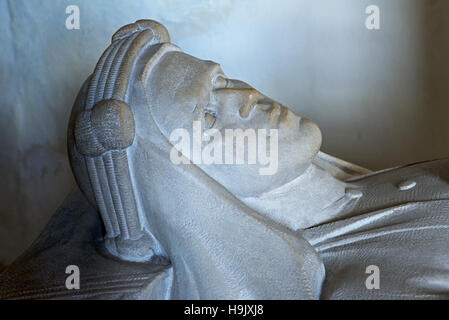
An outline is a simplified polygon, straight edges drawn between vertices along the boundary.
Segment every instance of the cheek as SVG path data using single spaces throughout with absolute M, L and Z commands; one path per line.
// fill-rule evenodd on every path
M 164 136 L 169 137 L 175 130 L 180 129 L 186 129 L 191 135 L 193 128 L 193 123 L 196 119 L 197 113 L 193 113 L 195 105 L 193 106 L 190 104 L 174 104 L 174 103 L 167 106 L 153 106 L 151 114 L 152 114 L 154 120 L 157 124 Z
M 296 133 L 279 137 L 278 151 L 279 159 L 279 164 L 280 170 L 286 171 L 290 170 L 298 170 L 307 167 L 313 160 L 319 151 L 321 144 L 321 133 L 317 127 L 312 130 L 308 130 L 305 132 L 300 131 L 300 133 L 296 132 Z

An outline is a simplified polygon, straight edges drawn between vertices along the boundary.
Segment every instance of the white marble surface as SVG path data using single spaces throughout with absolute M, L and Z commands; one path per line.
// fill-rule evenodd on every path
M 169 30 L 174 42 L 190 54 L 219 62 L 228 75 L 245 81 L 318 123 L 323 131 L 324 151 L 373 169 L 377 169 L 422 160 L 448 156 L 449 82 L 448 1 L 398 0 L 393 1 L 327 0 L 222 0 L 151 0 L 122 1 L 118 0 L 0 0 L 0 86 L 1 92 L 0 125 L 1 130 L 0 170 L 3 180 L 0 186 L 0 263 L 8 263 L 24 250 L 37 235 L 74 184 L 67 160 L 65 136 L 69 114 L 75 96 L 83 81 L 90 73 L 114 31 L 123 25 L 142 18 L 159 19 Z M 377 3 L 381 10 L 381 31 L 369 31 L 364 28 L 365 6 Z M 65 8 L 73 3 L 81 9 L 81 29 L 70 31 L 65 28 Z

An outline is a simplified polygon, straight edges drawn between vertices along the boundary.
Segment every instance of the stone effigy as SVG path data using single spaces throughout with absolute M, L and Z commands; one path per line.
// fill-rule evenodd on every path
M 242 81 L 229 79 L 218 64 L 189 56 L 171 43 L 167 29 L 155 21 L 141 20 L 120 29 L 99 61 L 95 70 L 82 87 L 74 105 L 68 131 L 68 146 L 71 165 L 79 188 L 70 195 L 33 246 L 0 275 L 0 298 L 11 299 L 345 299 L 447 298 L 448 285 L 449 160 L 439 160 L 374 173 L 321 152 L 321 134 L 317 125 L 264 95 Z M 80 271 L 80 289 L 69 290 L 65 284 L 67 266 L 77 266 Z M 380 273 L 380 283 L 371 288 L 367 283 L 368 266 L 376 266 Z

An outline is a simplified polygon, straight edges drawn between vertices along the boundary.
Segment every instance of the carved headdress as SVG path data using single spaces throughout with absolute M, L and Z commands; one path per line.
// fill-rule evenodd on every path
M 139 211 L 128 160 L 128 150 L 133 144 L 136 132 L 133 110 L 134 106 L 130 105 L 128 92 L 133 79 L 140 76 L 136 70 L 142 60 L 145 65 L 143 80 L 158 59 L 166 52 L 181 50 L 170 43 L 169 33 L 163 25 L 151 20 L 140 20 L 133 24 L 127 25 L 118 30 L 112 38 L 112 42 L 100 59 L 93 74 L 87 81 L 74 106 L 69 126 L 68 139 L 69 154 L 73 172 L 82 191 L 99 210 L 106 230 L 106 239 L 119 239 L 123 241 L 131 241 L 150 236 L 145 228 L 145 215 Z M 141 260 L 147 257 L 148 253 L 120 252 L 120 256 L 126 256 L 132 260 Z M 152 251 L 157 251 L 153 246 Z M 120 249 L 116 248 L 112 252 Z

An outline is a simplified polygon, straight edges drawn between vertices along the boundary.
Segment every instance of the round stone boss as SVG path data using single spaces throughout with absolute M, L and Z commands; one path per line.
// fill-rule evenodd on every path
M 125 102 L 117 100 L 103 100 L 94 106 L 93 110 L 87 110 L 80 113 L 76 121 L 75 128 L 75 139 L 77 148 L 82 155 L 90 157 L 96 157 L 113 150 L 123 150 L 132 145 L 135 135 L 135 124 L 133 115 L 131 109 Z

